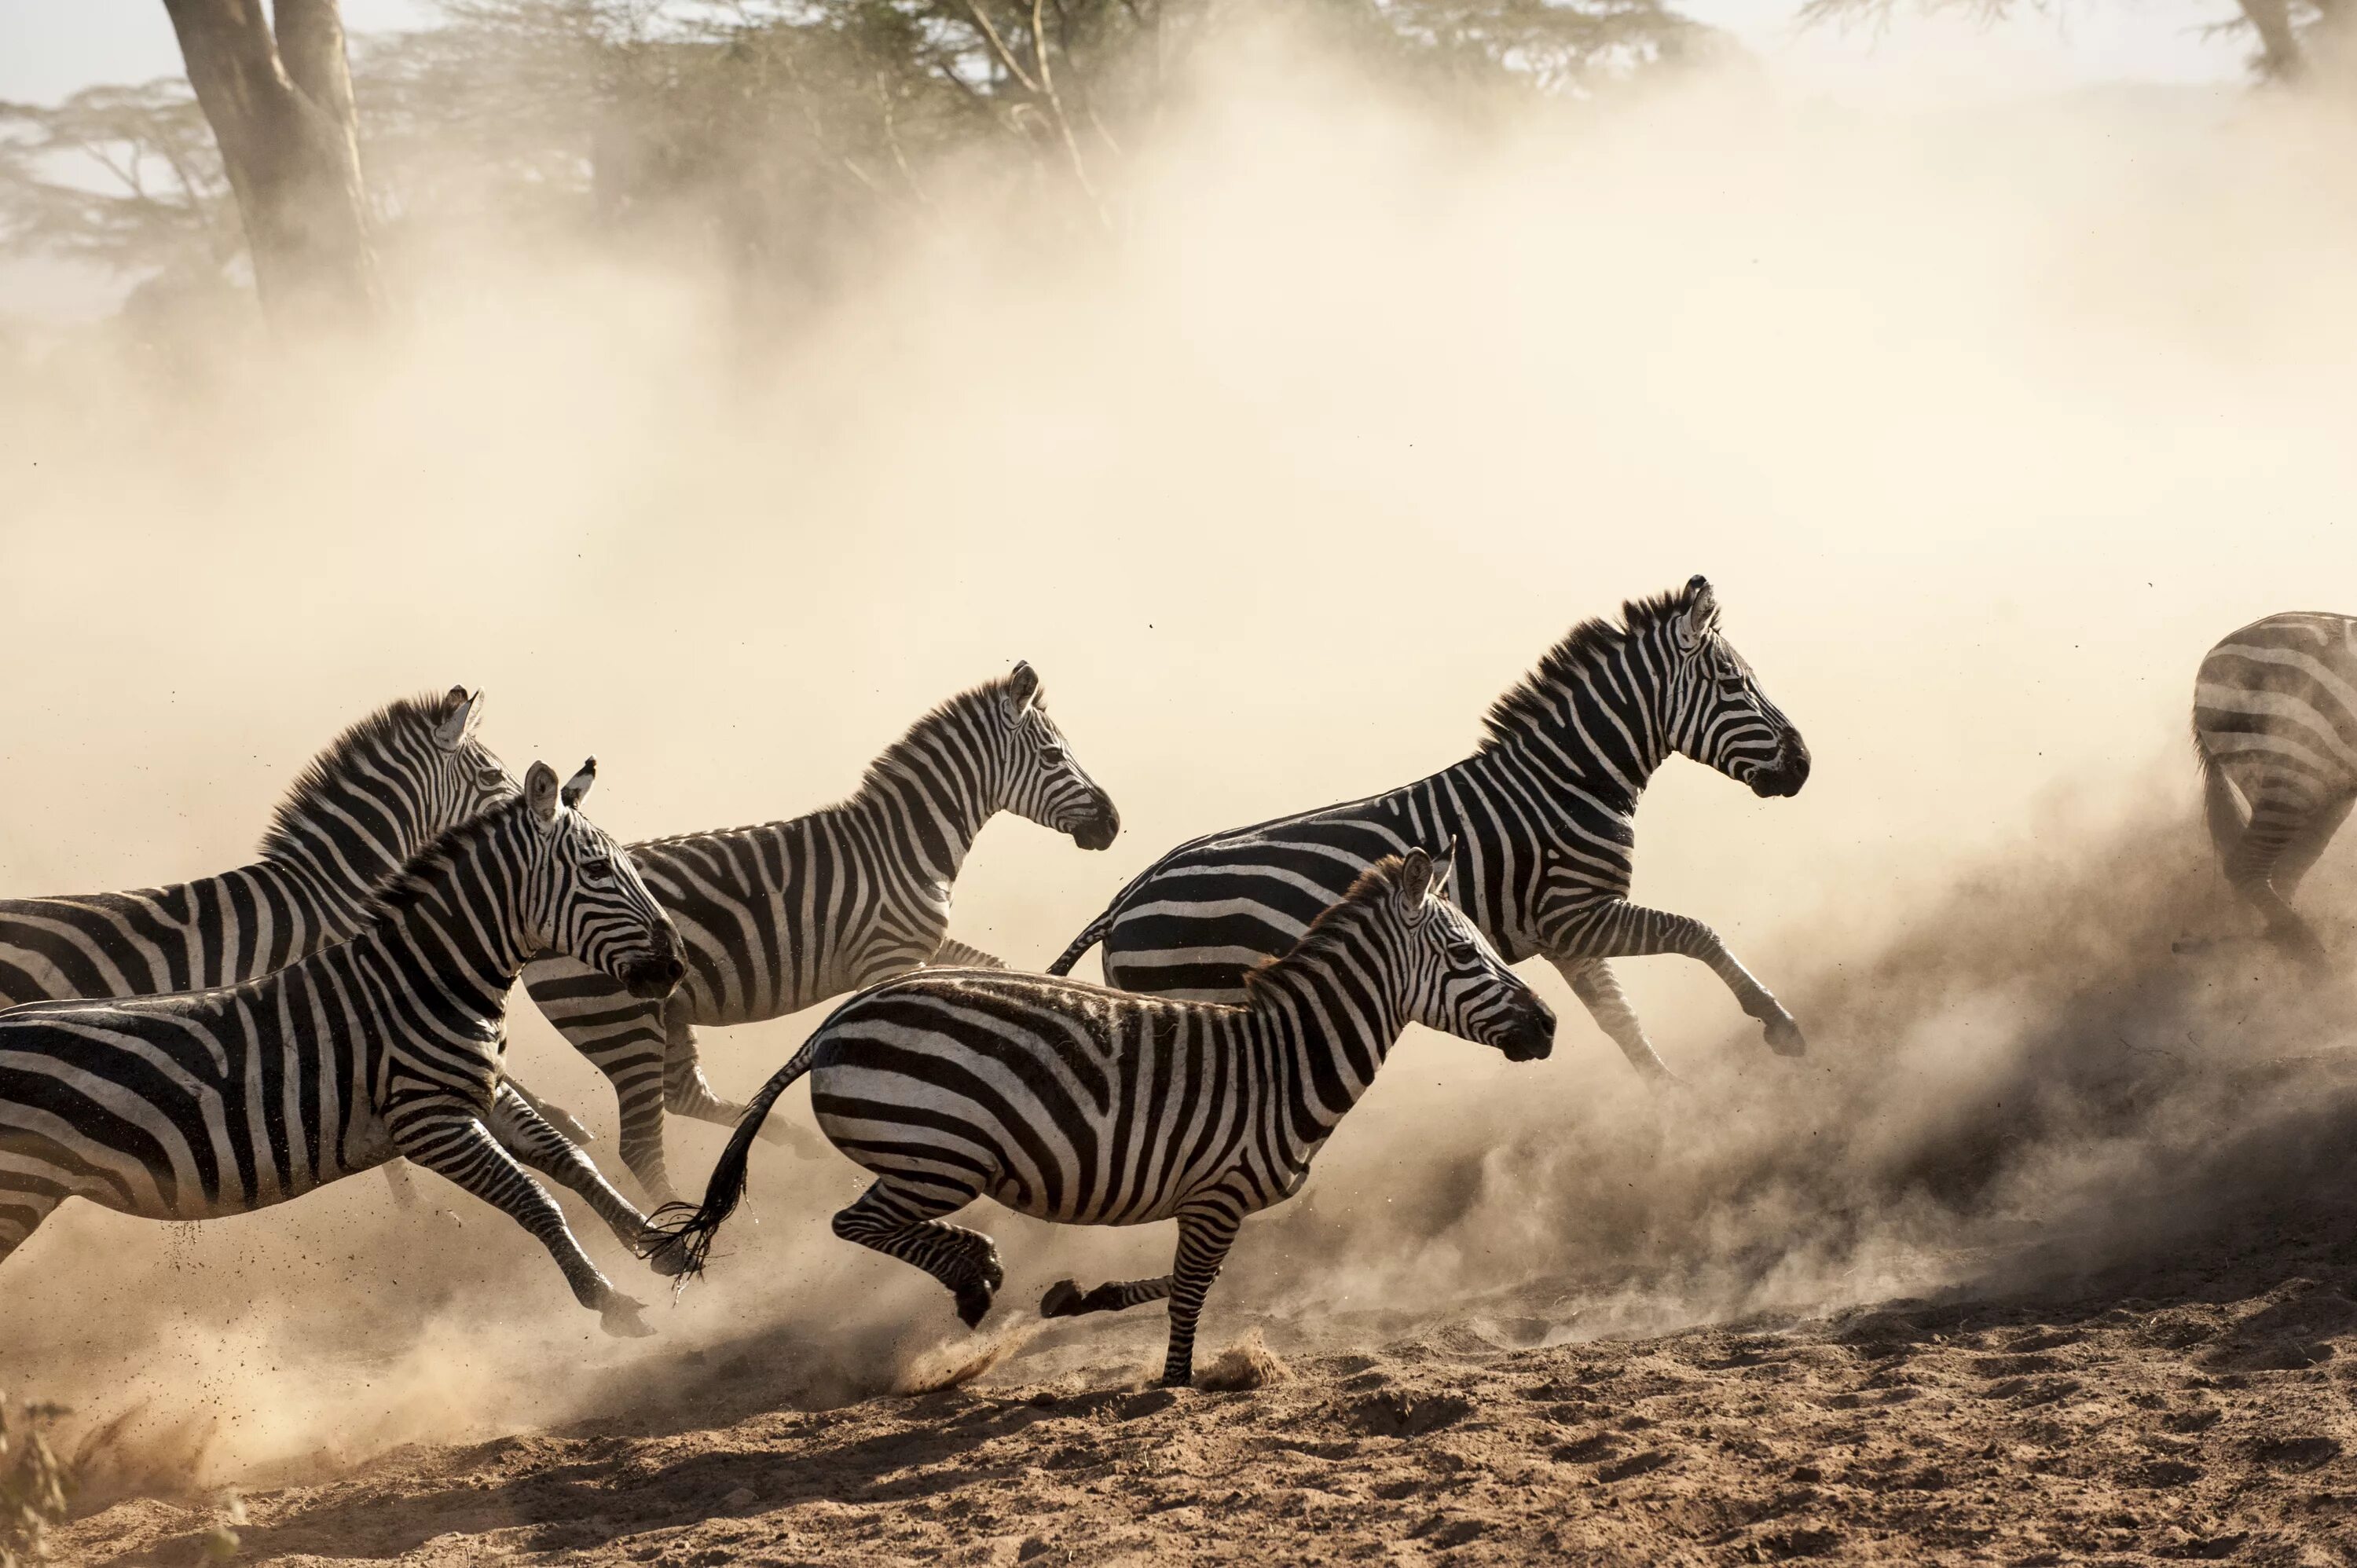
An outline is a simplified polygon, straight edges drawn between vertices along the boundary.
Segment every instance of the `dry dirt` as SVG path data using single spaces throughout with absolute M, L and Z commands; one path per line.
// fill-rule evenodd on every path
M 1113 1335 L 1127 1364 L 1105 1364 L 1106 1335 L 1087 1325 L 1058 1325 L 966 1386 L 912 1396 L 879 1391 L 833 1408 L 799 1408 L 813 1371 L 782 1369 L 777 1346 L 754 1339 L 671 1362 L 666 1407 L 480 1444 L 401 1450 L 333 1482 L 246 1496 L 242 1561 L 590 1563 L 1116 1563 L 1167 1560 L 1729 1563 L 1773 1561 L 2342 1563 L 2357 1556 L 2357 1361 L 2339 1353 L 2357 1336 L 2357 1187 L 2224 1222 L 2171 1262 L 2059 1294 L 1890 1304 L 1835 1317 L 1539 1348 L 1523 1343 L 1548 1316 L 1543 1294 L 1485 1302 L 1399 1338 L 1374 1321 L 1320 1325 L 1328 1344 L 1367 1331 L 1366 1353 L 1324 1353 L 1275 1320 L 1251 1329 L 1276 1345 L 1275 1380 L 1252 1390 L 1173 1393 L 1140 1386 L 1159 1318 L 1150 1310 Z M 65 1561 L 98 1564 L 196 1563 L 221 1510 L 140 1498 L 78 1522 L 59 1540 Z

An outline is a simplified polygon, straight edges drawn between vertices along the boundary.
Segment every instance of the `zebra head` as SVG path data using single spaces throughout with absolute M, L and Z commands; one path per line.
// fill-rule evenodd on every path
M 619 981 L 633 996 L 654 999 L 667 995 L 684 975 L 680 939 L 625 849 L 579 812 L 577 807 L 595 779 L 594 757 L 563 787 L 545 762 L 535 762 L 528 772 L 522 792 L 542 826 L 532 868 L 533 895 L 527 902 L 542 947 L 569 956 Z
M 997 806 L 1059 832 L 1068 833 L 1081 849 L 1103 850 L 1113 843 L 1120 828 L 1119 813 L 1109 797 L 1079 765 L 1060 729 L 1046 712 L 1039 679 L 1028 664 L 1021 661 L 997 688 L 995 714 L 1000 724 L 997 766 L 999 782 Z
M 1798 793 L 1810 773 L 1810 754 L 1797 728 L 1765 694 L 1750 667 L 1726 639 L 1719 627 L 1720 609 L 1711 585 L 1699 574 L 1663 604 L 1658 626 L 1668 677 L 1663 713 L 1666 736 L 1672 748 L 1748 786 L 1760 797 L 1788 797 Z
M 1409 1018 L 1426 1026 L 1498 1048 L 1511 1061 L 1543 1059 L 1551 1054 L 1556 1017 L 1544 1002 L 1512 971 L 1464 913 L 1446 898 L 1455 853 L 1453 841 L 1437 862 L 1423 848 L 1414 848 L 1397 861 L 1379 863 L 1377 872 L 1392 866 L 1390 905 L 1404 931 Z

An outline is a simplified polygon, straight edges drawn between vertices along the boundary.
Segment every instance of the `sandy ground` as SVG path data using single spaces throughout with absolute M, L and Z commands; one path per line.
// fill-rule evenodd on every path
M 1327 1345 L 1364 1334 L 1376 1349 L 1336 1355 L 1277 1320 L 1252 1326 L 1216 1369 L 1232 1376 L 1269 1363 L 1275 1380 L 1254 1389 L 1172 1393 L 1143 1386 L 1160 1322 L 1152 1309 L 1112 1328 L 1017 1321 L 994 1339 L 942 1341 L 944 1350 L 1006 1353 L 971 1383 L 927 1393 L 872 1392 L 826 1409 L 826 1369 L 790 1368 L 759 1338 L 673 1359 L 628 1391 L 629 1413 L 481 1444 L 400 1450 L 330 1483 L 247 1495 L 241 1561 L 593 1563 L 1122 1563 L 1165 1560 L 1740 1563 L 1782 1560 L 2050 1563 L 2197 1560 L 2319 1564 L 2357 1560 L 2357 1423 L 2347 1347 L 2357 1335 L 2357 1192 L 2242 1215 L 2137 1273 L 2004 1299 L 1895 1302 L 1828 1318 L 1545 1347 L 1528 1343 L 1548 1316 L 1544 1292 L 1490 1301 L 1401 1337 L 1374 1319 L 1317 1326 Z M 57 1541 L 63 1561 L 98 1564 L 196 1563 L 221 1509 L 138 1498 L 77 1522 Z M 901 1387 L 960 1369 L 949 1362 L 901 1368 Z

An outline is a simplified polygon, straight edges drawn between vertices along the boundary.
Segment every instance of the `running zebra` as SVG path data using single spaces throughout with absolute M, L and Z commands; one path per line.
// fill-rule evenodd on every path
M 256 978 L 356 931 L 378 886 L 436 834 L 514 795 L 517 789 L 498 758 L 475 737 L 484 709 L 481 696 L 454 686 L 446 696 L 396 700 L 346 729 L 306 768 L 277 808 L 255 863 L 213 877 L 148 890 L 0 900 L 0 1007 L 38 1000 L 140 996 L 211 988 Z
M 2288 901 L 2357 800 L 2357 618 L 2315 611 L 2270 615 L 2231 634 L 2207 652 L 2197 675 L 2192 719 L 2193 737 L 2205 779 L 2206 817 L 2213 844 L 2230 885 L 2265 917 L 2272 939 L 2311 966 L 2324 961 L 2323 944 Z
M 1248 972 L 1240 1006 L 1149 998 L 1061 979 L 976 970 L 929 971 L 872 987 L 841 1006 L 758 1094 L 715 1172 L 702 1208 L 668 1222 L 658 1214 L 657 1266 L 693 1276 L 744 1191 L 750 1144 L 762 1119 L 788 1086 L 808 1074 L 818 1125 L 835 1145 L 877 1179 L 833 1221 L 835 1234 L 920 1267 L 952 1291 L 963 1323 L 977 1326 L 1004 1279 L 993 1240 L 942 1219 L 983 1196 L 1029 1216 L 1068 1224 L 1132 1225 L 1176 1219 L 1179 1236 L 1170 1275 L 1081 1289 L 1066 1279 L 1045 1294 L 1042 1316 L 1072 1316 L 1168 1298 L 1170 1328 L 1163 1382 L 1189 1384 L 1198 1313 L 1243 1219 L 1295 1195 L 1329 1136 L 1366 1090 L 1405 1026 L 1413 1021 L 1498 1048 L 1512 1061 L 1544 1058 L 1551 1051 L 1555 1016 L 1442 894 L 1449 869 L 1419 849 L 1375 862 L 1284 958 Z
M 681 975 L 676 936 L 623 852 L 576 810 L 594 777 L 594 761 L 562 788 L 545 763 L 529 770 L 522 793 L 437 836 L 389 881 L 350 940 L 234 986 L 151 998 L 36 1003 L 0 1014 L 0 1263 L 70 1196 L 145 1219 L 192 1221 L 263 1208 L 403 1155 L 504 1210 L 549 1249 L 582 1304 L 598 1312 L 608 1333 L 643 1335 L 638 1303 L 618 1294 L 576 1244 L 556 1203 L 523 1169 L 530 1165 L 573 1188 L 634 1250 L 645 1219 L 502 1079 L 507 996 L 530 954 L 550 949 L 579 957 L 640 995 L 661 997 Z
M 560 958 L 534 961 L 524 983 L 544 1015 L 613 1082 L 621 1106 L 620 1157 L 650 1196 L 673 1199 L 662 1143 L 663 1111 L 729 1125 L 744 1110 L 714 1095 L 699 1066 L 693 1029 L 771 1020 L 927 962 L 997 965 L 990 955 L 945 939 L 953 884 L 972 843 L 992 815 L 1009 811 L 1099 851 L 1110 845 L 1120 827 L 1114 804 L 1080 766 L 1047 710 L 1037 673 L 1019 662 L 1009 675 L 953 697 L 920 720 L 871 765 L 851 799 L 791 821 L 637 843 L 630 852 L 683 939 L 688 976 L 668 1003 L 630 998 L 607 978 Z
M 1630 902 L 1636 805 L 1650 778 L 1673 752 L 1684 754 L 1771 798 L 1797 794 L 1811 770 L 1807 746 L 1719 630 L 1720 610 L 1712 586 L 1698 575 L 1681 591 L 1626 604 L 1620 627 L 1595 618 L 1575 628 L 1487 715 L 1488 736 L 1471 758 L 1386 794 L 1196 840 L 1174 850 L 1135 878 L 1049 969 L 1060 975 L 1102 940 L 1106 982 L 1125 990 L 1199 1000 L 1240 1000 L 1250 966 L 1286 949 L 1361 870 L 1383 856 L 1454 840 L 1460 847 L 1454 897 L 1508 963 L 1544 955 L 1641 1074 L 1668 1076 L 1606 959 L 1675 952 L 1704 961 L 1729 988 L 1779 1055 L 1803 1055 L 1806 1042 L 1791 1015 L 1702 921 Z

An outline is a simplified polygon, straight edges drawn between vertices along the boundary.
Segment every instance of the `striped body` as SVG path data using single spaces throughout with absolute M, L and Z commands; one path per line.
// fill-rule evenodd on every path
M 506 997 L 528 954 L 553 944 L 646 988 L 676 979 L 675 942 L 652 899 L 614 843 L 569 807 L 587 784 L 584 771 L 561 804 L 554 774 L 536 764 L 525 791 L 435 839 L 387 886 L 354 936 L 266 976 L 228 987 L 150 998 L 40 1003 L 0 1012 L 0 1262 L 69 1196 L 145 1219 L 191 1220 L 255 1211 L 404 1155 L 505 1209 L 550 1247 L 583 1302 L 627 1330 L 633 1312 L 579 1251 L 555 1205 L 524 1171 L 519 1158 L 578 1189 L 627 1242 L 636 1243 L 643 1219 L 502 1080 Z
M 2193 711 L 2194 741 L 2204 769 L 2209 828 L 2228 880 L 2266 919 L 2271 936 L 2311 964 L 2322 961 L 2322 945 L 2288 900 L 2357 800 L 2357 618 L 2298 611 L 2266 618 L 2228 636 L 2207 653 L 2197 674 Z
M 280 807 L 258 862 L 220 875 L 156 889 L 0 900 L 0 1005 L 67 998 L 142 996 L 228 985 L 268 973 L 355 931 L 377 887 L 437 833 L 515 794 L 515 786 L 496 757 L 473 737 L 482 712 L 480 699 L 455 687 L 446 697 L 397 701 L 349 729 L 315 759 Z
M 1489 716 L 1489 739 L 1474 757 L 1390 793 L 1196 840 L 1175 850 L 1141 874 L 1049 969 L 1061 974 L 1100 940 L 1107 982 L 1125 990 L 1200 1000 L 1238 1000 L 1249 968 L 1286 949 L 1372 863 L 1412 847 L 1457 843 L 1454 897 L 1507 962 L 1540 955 L 1556 965 L 1592 1015 L 1642 1072 L 1664 1070 L 1606 961 L 1620 956 L 1681 953 L 1708 964 L 1781 1053 L 1799 1054 L 1804 1042 L 1791 1015 L 1702 921 L 1630 902 L 1637 804 L 1652 773 L 1673 752 L 1689 756 L 1770 796 L 1797 793 L 1809 771 L 1806 746 L 1717 630 L 1717 607 L 1708 585 L 1697 576 L 1683 592 L 1626 606 L 1624 627 L 1591 621 L 1574 630 Z
M 534 1002 L 572 1044 L 612 1079 L 621 1105 L 621 1158 L 650 1195 L 671 1197 L 662 1137 L 663 1111 L 733 1124 L 744 1109 L 713 1096 L 698 1065 L 693 1029 L 772 1020 L 929 961 L 996 961 L 946 940 L 953 882 L 974 840 L 992 815 L 1011 811 L 1096 849 L 1111 843 L 1119 822 L 1110 800 L 1078 765 L 1043 706 L 1036 677 L 1020 664 L 1013 675 L 956 697 L 920 722 L 871 768 L 858 792 L 846 801 L 788 822 L 633 843 L 630 853 L 682 937 L 688 975 L 667 1004 L 632 1000 L 608 978 L 560 958 L 534 961 L 524 979 Z
M 1368 1087 L 1405 1026 L 1414 1020 L 1497 1047 L 1516 1060 L 1546 1055 L 1555 1020 L 1460 913 L 1435 897 L 1435 866 L 1418 851 L 1373 866 L 1285 959 L 1254 972 L 1243 1005 L 1167 1001 L 1051 977 L 970 970 L 929 970 L 872 987 L 839 1008 L 757 1097 L 697 1213 L 672 1227 L 658 1257 L 694 1268 L 739 1196 L 758 1122 L 787 1086 L 807 1074 L 820 1130 L 877 1181 L 834 1222 L 836 1233 L 925 1268 L 954 1294 L 968 1326 L 977 1323 L 1003 1278 L 992 1242 L 940 1219 L 980 1196 L 1045 1220 L 1098 1226 L 1178 1220 L 1180 1245 L 1170 1276 L 1078 1291 L 1067 1282 L 1051 1291 L 1042 1311 L 1056 1316 L 1169 1297 L 1173 1323 L 1165 1380 L 1189 1381 L 1196 1313 L 1243 1219 L 1297 1193 L 1319 1149 Z

